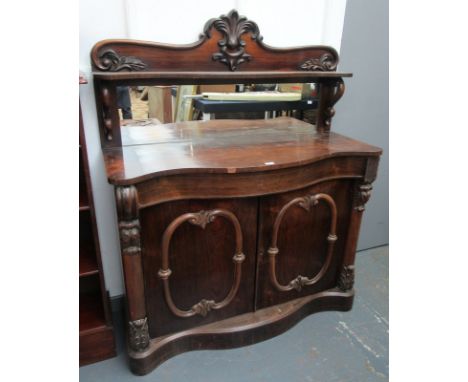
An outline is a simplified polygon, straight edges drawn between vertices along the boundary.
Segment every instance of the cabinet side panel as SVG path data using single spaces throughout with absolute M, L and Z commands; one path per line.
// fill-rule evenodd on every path
M 257 198 L 238 200 L 184 200 L 156 205 L 141 210 L 141 220 L 142 250 L 147 311 L 150 337 L 154 338 L 248 312 L 253 311 L 254 279 L 256 239 Z M 239 287 L 235 296 L 227 305 L 219 309 L 207 309 L 206 315 L 196 314 L 190 317 L 179 317 L 171 311 L 165 295 L 163 281 L 157 274 L 162 267 L 162 238 L 167 227 L 180 215 L 222 209 L 234 214 L 239 221 L 242 233 L 242 249 L 245 259 L 241 265 L 241 277 Z M 223 216 L 217 216 L 204 227 L 185 221 L 176 228 L 170 240 L 168 255 L 168 267 L 171 271 L 168 281 L 172 300 L 177 309 L 187 311 L 202 300 L 220 302 L 228 295 L 235 278 L 235 264 L 233 260 L 236 250 L 236 238 L 234 224 Z
M 335 287 L 343 259 L 350 216 L 353 185 L 353 180 L 344 179 L 324 182 L 299 190 L 260 198 L 260 220 L 258 254 L 258 272 L 256 290 L 256 310 L 309 295 Z M 321 193 L 327 194 L 333 199 L 336 206 L 337 214 L 336 236 L 329 265 L 322 277 L 312 285 L 302 285 L 287 291 L 279 291 L 272 283 L 270 273 L 270 264 L 271 258 L 268 253 L 272 240 L 274 222 L 282 208 L 295 198 L 316 195 Z M 275 271 L 279 284 L 286 286 L 292 281 L 300 276 L 312 279 L 319 273 L 326 261 L 328 248 L 332 214 L 328 204 L 320 201 L 311 205 L 309 211 L 297 204 L 293 205 L 287 209 L 279 226 L 277 244 L 278 253 L 275 257 L 276 264 Z

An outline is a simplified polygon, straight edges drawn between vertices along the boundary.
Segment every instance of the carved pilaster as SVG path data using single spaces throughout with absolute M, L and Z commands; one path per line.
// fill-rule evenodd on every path
M 115 194 L 118 217 L 118 222 L 121 246 L 122 260 L 128 306 L 129 325 L 128 334 L 130 347 L 136 351 L 140 351 L 146 348 L 149 343 L 149 339 L 144 289 L 144 278 L 141 260 L 140 225 L 139 219 L 138 196 L 137 190 L 135 186 L 119 186 L 115 188 Z
M 129 321 L 129 344 L 132 349 L 136 351 L 142 351 L 148 347 L 149 343 L 149 335 L 147 319 L 145 316 L 145 318 L 132 321 Z
M 319 106 L 319 110 L 317 120 L 317 129 L 324 131 L 329 131 L 331 127 L 331 121 L 335 113 L 334 106 L 343 95 L 345 90 L 345 86 L 343 80 L 340 78 L 336 79 L 330 79 L 324 80 L 320 83 Z
M 338 280 L 338 288 L 342 291 L 347 291 L 352 289 L 354 285 L 354 281 L 355 277 L 354 272 L 354 265 L 349 265 L 343 267 Z
M 216 217 L 216 210 L 212 210 L 208 211 L 203 210 L 201 211 L 193 214 L 193 217 L 188 220 L 188 222 L 194 225 L 199 226 L 203 229 L 205 229 L 207 224 L 213 222 Z
M 141 252 L 140 233 L 140 223 L 138 217 L 138 202 L 137 191 L 134 186 L 128 186 L 124 187 L 116 187 L 116 200 L 119 219 L 119 226 L 122 255 L 137 255 Z
M 365 205 L 368 201 L 369 200 L 371 195 L 372 185 L 369 183 L 363 183 L 359 185 L 358 186 L 356 192 L 355 190 L 354 201 L 354 209 L 361 212 L 365 210 Z

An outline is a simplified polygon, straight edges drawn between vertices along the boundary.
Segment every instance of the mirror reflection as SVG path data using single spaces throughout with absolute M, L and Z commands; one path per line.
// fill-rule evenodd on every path
M 318 84 L 287 83 L 287 84 L 234 84 L 206 85 L 154 86 L 117 86 L 117 99 L 122 129 L 127 130 L 133 126 L 139 126 L 138 130 L 145 126 L 154 127 L 158 125 L 176 122 L 221 119 L 264 119 L 288 116 L 303 120 L 309 123 L 315 124 L 316 112 L 318 101 Z

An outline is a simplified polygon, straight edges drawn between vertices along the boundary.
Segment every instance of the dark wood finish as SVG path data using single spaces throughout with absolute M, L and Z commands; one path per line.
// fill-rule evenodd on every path
M 271 235 L 271 243 L 268 249 L 270 282 L 279 292 L 286 292 L 294 289 L 299 292 L 306 286 L 311 286 L 321 281 L 323 277 L 328 270 L 332 259 L 334 244 L 337 239 L 336 233 L 337 217 L 337 208 L 334 199 L 328 194 L 322 193 L 318 193 L 300 197 L 296 197 L 283 206 L 276 217 L 273 225 L 273 229 Z M 279 253 L 278 242 L 279 231 L 285 215 L 291 207 L 299 206 L 307 212 L 310 212 L 311 207 L 316 205 L 322 200 L 327 203 L 330 211 L 330 227 L 326 239 L 328 243 L 325 257 L 319 270 L 312 278 L 299 275 L 294 278 L 286 285 L 281 284 L 278 280 L 276 269 L 276 257 Z M 299 225 L 301 230 L 305 231 L 303 226 Z M 297 221 L 295 221 L 296 229 L 298 226 Z M 288 268 L 292 263 L 288 261 Z M 296 258 L 299 255 L 295 254 Z M 306 241 L 302 239 L 301 242 Z
M 283 72 L 271 71 L 243 72 L 209 72 L 197 71 L 193 72 L 187 71 L 168 71 L 164 72 L 158 71 L 152 72 L 111 72 L 95 72 L 94 77 L 95 79 L 107 81 L 118 81 L 119 84 L 133 84 L 137 81 L 145 80 L 145 83 L 152 84 L 158 83 L 163 84 L 210 84 L 249 83 L 264 83 L 273 80 L 277 83 L 306 82 L 314 82 L 320 79 L 348 77 L 352 77 L 352 73 L 330 72 L 314 72 L 292 71 Z
M 313 125 L 288 117 L 282 117 L 268 120 L 229 120 L 195 121 L 146 127 L 131 127 L 138 131 L 139 141 L 126 140 L 124 147 L 103 149 L 109 182 L 118 185 L 131 184 L 163 175 L 203 173 L 229 173 L 227 174 L 266 171 L 302 165 L 333 157 L 344 156 L 380 156 L 380 149 L 351 139 L 335 133 L 320 133 Z
M 350 310 L 354 295 L 354 258 L 362 214 L 376 176 L 380 149 L 330 131 L 335 105 L 345 92 L 343 79 L 351 74 L 335 72 L 339 57 L 331 47 L 318 46 L 280 49 L 263 44 L 258 24 L 233 12 L 208 21 L 198 42 L 182 46 L 127 40 L 108 40 L 97 43 L 91 53 L 102 147 L 108 179 L 115 189 L 127 300 L 130 367 L 135 374 L 146 374 L 166 359 L 188 350 L 236 347 L 257 342 L 278 335 L 309 314 L 324 310 Z M 118 85 L 225 84 L 227 83 L 316 82 L 319 86 L 316 126 L 288 117 L 266 120 L 213 120 L 142 126 L 120 126 L 115 96 Z
M 105 288 L 98 237 L 90 179 L 88 160 L 80 106 L 79 115 L 79 231 L 80 236 L 79 249 L 79 269 L 80 285 L 79 308 L 79 348 L 80 366 L 96 362 L 116 355 L 114 335 L 107 294 Z M 85 79 L 80 75 L 80 83 L 86 83 Z
M 341 268 L 348 227 L 354 179 L 339 178 L 334 180 L 325 181 L 299 190 L 261 197 L 259 214 L 256 301 L 256 308 L 263 308 L 332 288 L 337 285 L 337 276 Z M 329 203 L 319 202 L 315 204 L 313 196 L 327 195 L 335 207 L 331 209 Z M 278 288 L 272 274 L 274 268 L 278 283 L 284 288 Z M 275 223 L 280 219 L 280 224 L 275 228 Z M 280 215 L 283 210 L 285 215 Z
M 98 273 L 99 271 L 96 255 L 94 237 L 92 230 L 93 223 L 89 208 L 86 210 L 80 210 L 79 233 L 80 240 L 79 261 L 79 273 L 80 277 Z
M 333 108 L 344 88 L 337 84 L 343 84 L 342 77 L 350 77 L 351 73 L 337 73 L 336 68 L 339 60 L 337 52 L 333 48 L 326 46 L 309 46 L 290 48 L 273 48 L 263 43 L 259 28 L 256 23 L 238 14 L 233 10 L 229 14 L 208 20 L 198 41 L 187 45 L 174 45 L 132 40 L 106 40 L 98 42 L 91 51 L 91 58 L 94 74 L 98 114 L 103 116 L 100 120 L 101 140 L 103 147 L 117 147 L 121 146 L 119 117 L 115 99 L 117 85 L 157 85 L 210 84 L 266 83 L 316 82 L 320 84 L 322 116 L 317 121 L 319 127 L 329 131 L 334 112 Z
M 257 199 L 221 199 L 219 200 L 185 200 L 160 204 L 141 210 L 142 238 L 144 245 L 143 255 L 146 299 L 153 303 L 147 304 L 150 334 L 152 338 L 233 316 L 240 313 L 253 311 L 253 303 L 254 291 L 251 287 L 255 278 L 256 237 L 254 231 L 245 229 L 245 227 L 255 227 L 257 222 Z M 168 269 L 165 262 L 164 233 L 167 229 L 171 230 L 171 224 L 186 213 L 195 213 L 213 211 L 226 211 L 231 215 L 227 218 L 219 216 L 203 228 L 187 222 L 179 226 L 174 232 L 171 239 L 168 254 L 171 272 L 170 279 L 170 291 L 175 305 L 184 311 L 197 310 L 194 306 L 202 300 L 220 302 L 224 300 L 227 304 L 219 309 L 209 311 L 206 315 L 190 313 L 191 317 L 181 317 L 173 313 L 165 295 L 164 279 L 158 271 Z M 240 282 L 237 286 L 236 269 L 241 269 Z M 233 286 L 235 290 L 231 298 Z M 236 218 L 240 224 L 235 223 Z
M 106 311 L 107 307 L 103 304 L 100 285 L 100 278 L 99 274 L 95 274 L 80 278 L 79 324 L 80 341 L 79 351 L 80 366 L 86 365 L 92 363 L 115 356 L 115 342 L 114 338 L 113 327 L 108 324 L 106 317 Z
M 236 71 L 335 71 L 338 63 L 338 54 L 332 47 L 322 46 L 287 48 L 273 48 L 263 43 L 263 39 L 256 23 L 240 16 L 233 10 L 226 16 L 222 16 L 210 20 L 206 23 L 199 40 L 192 44 L 178 46 L 174 45 L 131 40 L 106 40 L 96 43 L 91 52 L 91 59 L 94 70 L 116 72 L 124 70 L 133 71 L 153 71 L 164 72 L 169 71 L 196 72 L 201 70 L 210 72 L 217 71 L 231 72 Z M 317 65 L 306 65 L 311 60 L 315 60 Z
M 230 197 L 246 197 L 279 193 L 302 188 L 309 185 L 340 178 L 359 179 L 367 163 L 367 157 L 338 157 L 323 160 L 307 165 L 270 171 L 226 174 L 215 173 L 211 174 L 183 174 L 157 178 L 142 182 L 139 188 L 139 204 L 140 208 L 167 201 L 185 199 L 199 199 L 208 198 L 212 199 Z
M 347 311 L 351 309 L 355 291 L 342 292 L 334 289 L 290 301 L 286 303 L 244 314 L 173 334 L 152 339 L 147 349 L 142 352 L 129 351 L 130 365 L 132 372 L 138 375 L 145 375 L 167 359 L 184 352 L 203 349 L 229 349 L 253 344 L 276 336 L 288 330 L 305 317 L 315 312 L 335 310 L 340 311 Z
M 239 221 L 233 213 L 225 209 L 215 209 L 210 211 L 203 210 L 194 213 L 189 212 L 179 216 L 171 222 L 164 232 L 162 239 L 162 250 L 161 254 L 162 258 L 162 266 L 158 273 L 159 278 L 162 280 L 166 303 L 173 314 L 179 317 L 188 318 L 198 314 L 204 317 L 212 310 L 222 309 L 231 303 L 238 291 L 242 273 L 242 264 L 246 258 L 243 252 L 243 237 Z M 231 286 L 228 292 L 222 301 L 218 302 L 214 300 L 202 299 L 188 310 L 179 309 L 175 304 L 170 290 L 169 279 L 172 272 L 169 266 L 169 250 L 170 242 L 175 231 L 179 226 L 186 222 L 200 227 L 205 230 L 206 225 L 214 221 L 217 216 L 222 216 L 230 221 L 234 227 L 235 245 L 235 251 L 232 259 L 235 265 L 234 278 Z M 201 256 L 208 256 L 202 252 Z

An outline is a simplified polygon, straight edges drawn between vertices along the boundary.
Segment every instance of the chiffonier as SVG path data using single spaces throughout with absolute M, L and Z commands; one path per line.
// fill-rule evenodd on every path
M 381 149 L 330 131 L 335 103 L 342 97 L 345 88 L 343 78 L 352 74 L 337 72 L 338 54 L 332 47 L 273 48 L 264 43 L 256 23 L 232 11 L 207 22 L 198 41 L 188 45 L 174 45 L 132 40 L 107 40 L 99 42 L 92 49 L 91 56 L 102 149 L 109 182 L 114 185 L 127 301 L 127 339 L 131 370 L 137 374 L 145 374 L 167 359 L 184 351 L 238 347 L 267 339 L 282 333 L 311 313 L 327 310 L 348 310 L 352 308 L 355 253 L 362 215 L 376 176 Z M 286 116 L 271 119 L 190 121 L 166 124 L 123 124 L 120 120 L 118 106 L 118 87 L 203 84 L 253 84 L 258 83 L 315 83 L 318 89 L 317 116 L 314 125 Z

